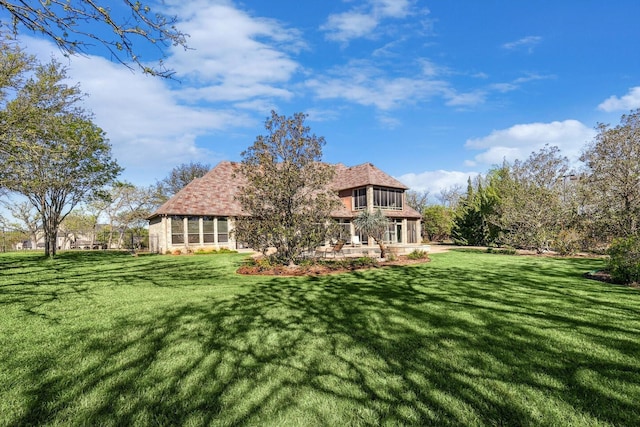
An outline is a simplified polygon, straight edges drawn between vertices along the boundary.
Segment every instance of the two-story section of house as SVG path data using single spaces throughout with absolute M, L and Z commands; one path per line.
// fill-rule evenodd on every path
M 405 192 L 408 188 L 400 182 L 369 163 L 365 163 L 357 166 L 347 167 L 341 164 L 335 165 L 336 173 L 332 186 L 337 193 L 348 213 L 348 217 L 335 215 L 336 219 L 341 223 L 344 239 L 350 243 L 349 236 L 357 236 L 357 240 L 364 245 L 373 244 L 366 235 L 357 232 L 352 221 L 361 211 L 367 210 L 371 212 L 379 208 L 389 220 L 389 224 L 385 239 L 386 243 L 393 244 L 415 244 L 421 242 L 420 229 L 421 215 L 414 209 L 406 204 Z
M 204 176 L 191 182 L 165 203 L 149 217 L 149 231 L 150 249 L 155 252 L 163 253 L 168 251 L 207 248 L 222 248 L 239 249 L 243 247 L 242 243 L 235 241 L 232 232 L 235 219 L 246 215 L 236 198 L 245 183 L 237 163 L 225 161 L 218 164 Z M 408 188 L 370 163 L 360 165 L 351 167 L 340 164 L 335 165 L 335 175 L 330 187 L 343 204 L 331 214 L 341 227 L 341 238 L 348 242 L 374 246 L 375 242 L 369 240 L 368 236 L 358 233 L 353 224 L 353 219 L 364 210 L 372 211 L 379 208 L 389 219 L 389 226 L 384 240 L 391 244 L 420 244 L 421 215 L 406 204 L 405 192 Z

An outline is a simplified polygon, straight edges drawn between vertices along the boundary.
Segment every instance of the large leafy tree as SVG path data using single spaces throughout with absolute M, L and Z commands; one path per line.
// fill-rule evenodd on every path
M 176 18 L 157 12 L 161 2 L 154 1 L 143 3 L 139 1 L 125 0 L 118 2 L 111 2 L 96 0 L 0 0 L 0 7 L 9 15 L 8 23 L 16 33 L 24 30 L 43 35 L 52 41 L 66 54 L 85 53 L 97 44 L 105 47 L 113 59 L 131 68 L 130 63 L 134 64 L 146 73 L 169 78 L 174 72 L 165 68 L 162 59 L 165 55 L 163 50 L 170 46 L 181 46 L 186 48 L 186 35 L 176 28 Z M 141 45 L 154 46 L 160 58 L 156 66 L 148 65 L 156 59 L 145 57 L 142 53 Z M 149 4 L 155 5 L 153 11 Z
M 583 212 L 602 239 L 606 241 L 614 237 L 626 237 L 636 235 L 640 232 L 639 220 L 640 216 L 640 108 L 621 117 L 620 124 L 614 127 L 600 123 L 596 128 L 598 132 L 593 141 L 588 144 L 581 157 L 586 167 L 583 191 Z
M 562 203 L 563 187 L 563 179 L 569 173 L 568 159 L 560 154 L 558 147 L 552 146 L 546 146 L 537 152 L 533 152 L 525 161 L 516 160 L 499 185 L 500 202 L 499 208 L 494 221 L 500 228 L 502 232 L 502 242 L 511 246 L 527 249 L 531 249 L 541 252 L 549 248 L 551 243 L 556 239 L 566 219 Z
M 310 129 L 304 122 L 306 116 L 298 112 L 291 117 L 280 116 L 273 110 L 265 125 L 268 134 L 258 136 L 253 145 L 243 152 L 239 172 L 247 181 L 237 198 L 248 217 L 237 219 L 234 231 L 237 239 L 264 253 L 271 247 L 275 248 L 274 260 L 283 264 L 293 264 L 306 249 L 313 248 L 325 241 L 331 229 L 330 213 L 339 202 L 336 196 L 327 188 L 335 172 L 331 166 L 321 162 L 324 138 L 310 133 Z
M 424 233 L 424 238 L 430 241 L 442 241 L 450 239 L 454 222 L 454 217 L 455 211 L 451 208 L 440 205 L 431 205 L 424 208 L 422 212 L 423 227 Z
M 173 168 L 167 176 L 156 184 L 156 196 L 158 204 L 162 204 L 192 181 L 205 175 L 211 168 L 210 164 L 191 161 L 193 162 L 181 164 Z
M 45 238 L 45 254 L 53 257 L 57 250 L 56 235 L 61 221 L 78 203 L 93 196 L 114 179 L 121 169 L 111 157 L 111 147 L 102 130 L 91 121 L 91 116 L 78 105 L 82 97 L 78 87 L 66 85 L 66 69 L 54 61 L 47 64 L 37 64 L 14 47 L 3 45 L 0 60 L 0 73 L 4 73 L 6 86 L 1 87 L 0 132 L 0 163 L 4 166 L 0 172 L 0 187 L 22 195 L 36 208 L 42 221 Z M 12 97 L 6 96 L 10 87 L 15 90 Z

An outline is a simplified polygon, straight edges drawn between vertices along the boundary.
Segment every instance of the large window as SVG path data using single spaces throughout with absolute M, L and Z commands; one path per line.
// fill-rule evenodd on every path
M 403 205 L 402 201 L 403 197 L 403 192 L 402 190 L 378 187 L 374 187 L 373 192 L 373 204 L 374 208 L 378 208 L 390 210 L 402 210 Z
M 171 219 L 171 240 L 173 245 L 180 244 L 184 244 L 184 226 L 183 217 L 177 216 L 173 216 Z
M 207 243 L 211 244 L 215 243 L 215 225 L 214 221 L 215 221 L 213 217 L 203 217 L 203 243 L 207 244 Z
M 351 225 L 349 221 L 347 220 L 339 220 L 338 223 L 338 238 L 346 242 L 350 242 L 351 236 Z
M 186 231 L 187 243 L 195 245 L 200 244 L 228 243 L 229 239 L 229 225 L 228 218 L 203 217 L 201 222 L 201 217 L 188 217 L 186 223 Z M 173 245 L 180 245 L 185 244 L 185 226 L 184 217 L 175 216 L 171 218 L 171 241 Z M 217 234 L 217 242 L 216 239 L 216 232 Z M 202 221 L 202 228 L 200 225 Z
M 228 242 L 229 233 L 228 232 L 228 222 L 227 218 L 218 218 L 217 221 L 218 239 L 218 243 L 224 243 Z
M 187 222 L 188 242 L 191 244 L 196 244 L 200 243 L 200 234 L 199 217 L 189 217 Z
M 366 188 L 360 188 L 362 189 L 357 189 L 353 191 L 353 209 L 356 210 L 362 210 L 366 209 L 367 205 L 367 201 Z
M 417 221 L 413 221 L 411 220 L 407 222 L 407 243 L 418 243 L 417 238 Z

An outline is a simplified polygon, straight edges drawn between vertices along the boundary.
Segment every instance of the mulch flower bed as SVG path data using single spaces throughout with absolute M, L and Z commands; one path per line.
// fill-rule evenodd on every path
M 391 266 L 400 266 L 417 264 L 431 262 L 429 258 L 413 260 L 405 256 L 401 256 L 392 261 L 380 261 L 370 264 L 362 265 L 355 262 L 350 264 L 343 259 L 339 259 L 335 261 L 326 261 L 304 265 L 282 266 L 265 266 L 255 262 L 248 263 L 240 267 L 237 271 L 237 273 L 245 275 L 284 276 L 312 276 L 333 274 Z
M 640 289 L 640 283 L 634 283 L 624 284 L 615 282 L 612 278 L 610 273 L 606 270 L 596 270 L 584 274 L 584 277 L 595 280 L 616 285 L 624 286 L 633 288 Z

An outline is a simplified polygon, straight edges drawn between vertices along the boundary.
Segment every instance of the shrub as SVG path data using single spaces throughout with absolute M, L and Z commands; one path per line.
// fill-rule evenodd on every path
M 357 268 L 372 267 L 377 265 L 377 260 L 371 257 L 365 256 L 350 260 L 351 265 L 353 268 Z
M 416 249 L 407 255 L 407 259 L 414 260 L 424 259 L 428 258 L 428 252 L 423 250 Z
M 634 283 L 640 283 L 640 237 L 635 236 L 631 237 L 615 239 L 610 246 L 607 252 L 609 256 L 608 266 L 611 276 L 614 281 L 627 284 Z
M 488 247 L 486 251 L 488 253 L 498 254 L 505 255 L 513 255 L 517 254 L 517 249 L 508 247 L 504 248 L 500 248 Z
M 581 237 L 577 231 L 572 229 L 560 231 L 554 243 L 554 249 L 561 255 L 572 255 L 576 253 L 580 250 L 581 244 Z
M 226 247 L 221 247 L 221 248 L 217 250 L 217 253 L 223 254 L 236 253 L 238 252 L 235 250 L 230 249 Z M 214 251 L 215 253 L 215 250 Z

